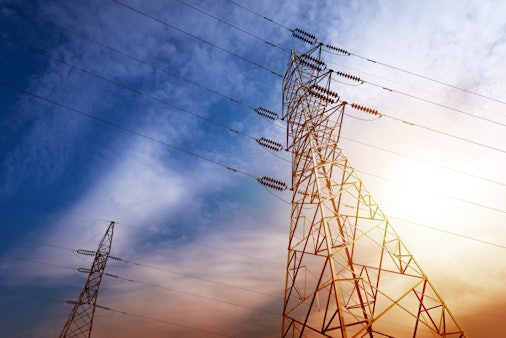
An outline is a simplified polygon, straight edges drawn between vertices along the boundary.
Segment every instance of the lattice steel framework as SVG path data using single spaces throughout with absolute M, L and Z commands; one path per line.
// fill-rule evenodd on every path
M 77 337 L 90 337 L 99 289 L 106 266 L 111 248 L 115 222 L 111 222 L 97 249 L 91 269 L 84 287 L 82 290 L 78 299 L 75 303 L 68 319 L 60 335 L 60 338 Z
M 322 47 L 318 46 L 303 55 L 292 52 L 283 81 L 283 116 L 287 123 L 288 148 L 292 151 L 292 182 L 293 192 L 282 331 L 284 337 L 467 337 L 433 286 L 402 242 L 379 207 L 374 201 L 338 145 L 341 126 L 346 105 L 330 87 L 333 72 L 326 69 L 320 57 Z

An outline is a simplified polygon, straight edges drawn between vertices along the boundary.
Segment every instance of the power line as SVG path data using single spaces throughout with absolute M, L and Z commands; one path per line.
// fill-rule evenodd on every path
M 496 208 L 486 205 L 475 202 L 444 194 L 441 193 L 431 192 L 433 194 L 442 196 L 448 198 L 453 199 L 460 202 L 472 205 L 501 213 L 505 213 L 506 215 L 506 210 L 504 210 Z M 374 177 L 394 183 L 402 185 L 406 185 L 407 183 L 396 180 L 378 175 L 370 173 L 364 171 L 356 170 L 359 173 Z
M 259 180 L 257 177 L 244 171 L 236 169 L 216 161 L 203 156 L 173 145 L 155 138 L 126 127 L 116 123 L 97 116 L 55 101 L 32 92 L 28 91 L 7 83 L 0 81 L 0 85 L 49 103 L 89 118 L 109 126 L 160 144 L 167 147 L 211 163 L 222 167 L 228 170 L 239 173 L 252 178 Z
M 506 126 L 506 124 L 504 123 L 481 116 L 475 115 L 469 112 L 456 108 L 452 107 L 427 99 L 414 95 L 396 90 L 390 88 L 382 85 L 367 81 L 357 76 L 330 69 L 329 72 L 343 77 L 348 78 L 361 84 L 368 84 L 375 87 L 379 88 L 385 91 L 395 93 L 423 102 L 435 105 L 436 106 L 460 113 L 464 115 L 502 126 Z M 342 83 L 335 78 L 332 78 L 332 81 Z
M 430 77 L 415 73 L 411 71 L 390 65 L 383 62 L 376 61 L 354 53 L 349 53 L 354 56 L 376 64 L 377 64 L 399 71 L 421 78 L 427 80 L 449 87 L 455 89 L 480 97 L 493 101 L 504 104 L 506 104 L 506 102 L 492 97 L 488 96 L 466 89 L 441 81 L 435 79 Z
M 187 79 L 165 69 L 149 63 L 147 61 L 136 58 L 126 53 L 120 51 L 109 46 L 72 31 L 64 27 L 57 25 L 52 22 L 39 17 L 13 6 L 4 4 L 4 6 L 11 8 L 36 19 L 56 27 L 61 30 L 101 46 L 102 47 L 134 60 L 160 71 L 164 72 L 170 75 L 194 85 L 207 90 L 215 94 L 226 98 L 233 102 L 247 107 L 254 110 L 254 107 L 241 101 L 202 85 L 193 81 Z M 383 114 L 383 116 L 393 119 L 406 124 L 415 126 L 432 132 L 437 133 L 477 145 L 502 152 L 506 152 L 506 151 L 480 143 L 431 128 L 419 125 L 409 121 L 396 118 L 395 117 Z M 86 72 L 90 73 L 89 71 L 83 70 Z M 179 110 L 179 107 L 175 108 Z M 191 111 L 190 114 L 194 114 Z M 232 127 L 227 129 L 233 129 Z M 275 126 L 279 126 L 275 124 Z
M 388 118 L 389 118 L 407 125 L 409 125 L 432 132 L 449 137 L 453 138 L 482 147 L 497 151 L 504 153 L 506 153 L 506 150 L 495 147 L 481 143 L 445 132 L 438 130 L 425 126 L 411 122 L 410 121 L 395 117 L 390 115 L 384 114 L 381 115 Z
M 133 7 L 126 4 L 118 0 L 111 0 L 121 6 L 150 19 L 191 37 L 194 39 L 211 46 L 227 53 L 244 61 L 262 69 L 265 70 L 278 77 L 282 77 L 282 75 L 277 72 L 262 65 L 256 62 L 239 55 L 204 39 L 190 33 L 186 31 L 176 27 L 172 25 L 167 22 L 157 18 L 152 15 Z
M 75 269 L 71 267 L 65 266 L 58 264 L 51 263 L 28 259 L 15 257 L 5 256 L 7 255 L 2 255 L 1 257 L 7 259 L 14 260 L 22 262 L 34 263 L 43 265 L 55 267 L 68 270 L 72 270 L 75 271 Z
M 438 164 L 437 163 L 425 160 L 412 156 L 387 149 L 374 145 L 349 138 L 342 136 L 340 138 L 345 140 L 372 148 L 385 152 L 386 152 L 413 160 L 423 163 L 442 168 L 451 171 L 464 175 L 471 177 L 489 182 L 495 184 L 506 186 L 506 183 L 501 182 L 473 174 L 460 170 L 446 166 Z
M 280 49 L 286 52 L 290 52 L 290 48 L 281 45 L 270 41 L 262 37 L 257 34 L 253 33 L 245 28 L 235 24 L 229 22 L 224 19 L 217 16 L 194 5 L 193 5 L 181 0 L 174 0 L 184 5 L 209 17 L 216 19 L 216 20 L 225 24 L 246 34 L 251 36 L 269 45 Z
M 289 28 L 276 21 L 254 11 L 246 7 L 231 0 L 225 0 L 243 9 L 272 23 L 291 32 L 292 32 L 292 29 Z
M 286 265 L 267 259 L 224 248 L 215 246 L 205 243 L 197 242 L 193 241 L 188 243 L 189 244 L 212 249 L 218 251 L 230 253 L 239 256 L 255 260 L 261 262 L 279 266 L 284 266 Z M 9 235 L 0 234 L 0 239 L 19 241 L 41 246 L 51 247 L 68 251 L 75 252 L 75 250 L 73 249 L 35 241 L 33 241 Z M 136 225 L 115 221 L 116 224 L 125 227 L 158 235 L 164 235 L 163 231 L 153 230 L 146 226 Z M 72 216 L 85 218 L 109 224 L 112 220 L 101 217 L 90 215 L 85 213 L 70 211 L 65 214 Z M 17 205 L 26 205 L 21 201 L 17 201 Z M 272 193 L 267 187 L 263 186 L 267 191 Z M 0 199 L 8 200 L 9 199 L 0 196 Z M 45 208 L 45 206 L 38 205 L 39 208 Z
M 250 174 L 234 169 L 225 165 L 206 158 L 179 148 L 158 140 L 139 133 L 97 117 L 87 113 L 82 112 L 67 106 L 48 99 L 13 86 L 2 82 L 0 83 L 5 86 L 17 90 L 24 93 L 64 108 L 84 115 L 99 121 L 115 127 L 143 137 L 151 140 L 157 142 L 161 143 L 172 148 L 211 162 L 215 164 L 219 165 L 233 171 L 239 172 L 251 177 L 258 179 L 254 176 Z M 483 207 L 502 212 L 505 211 L 463 200 L 461 200 L 468 203 L 472 203 Z M 383 115 L 388 117 L 413 125 L 412 123 L 402 120 L 387 115 Z M 417 125 L 419 127 L 435 131 L 435 130 L 425 127 Z M 458 138 L 465 141 L 472 142 L 466 139 Z M 493 149 L 497 150 L 505 152 L 499 149 L 493 148 Z M 443 133 L 444 134 L 450 136 L 449 134 Z M 481 146 L 489 147 L 485 145 Z
M 272 297 L 272 298 L 283 299 L 283 297 L 281 297 L 267 293 L 238 286 L 201 277 L 194 276 L 182 273 L 164 268 L 142 263 L 132 261 L 125 259 L 117 259 L 119 260 L 133 265 L 140 266 L 160 271 L 178 275 L 181 276 L 198 280 L 204 281 L 209 283 L 228 287 L 240 290 L 262 295 Z
M 406 87 L 416 90 L 418 92 L 422 92 L 430 94 L 432 96 L 437 96 L 445 100 L 452 101 L 459 104 L 467 106 L 474 109 L 478 109 L 485 112 L 497 115 L 504 117 L 503 113 L 492 111 L 483 107 L 479 107 L 466 102 L 445 96 L 441 95 L 441 94 L 430 91 L 423 89 L 394 80 L 357 69 L 352 67 L 339 64 L 330 60 L 326 60 L 327 63 L 334 65 L 340 68 L 344 68 L 370 76 Z M 355 86 L 361 85 L 360 83 Z M 352 84 L 346 83 L 348 85 Z
M 245 132 L 237 130 L 237 129 L 222 123 L 213 120 L 187 109 L 180 107 L 160 98 L 151 95 L 144 92 L 122 84 L 114 80 L 105 77 L 101 75 L 58 58 L 52 56 L 2 36 L 0 36 L 0 39 L 20 48 L 22 48 L 32 53 L 60 63 L 77 70 L 92 76 L 141 96 L 153 101 L 157 102 L 180 111 L 184 113 L 197 118 L 214 125 L 227 130 L 231 133 L 244 136 L 252 140 L 259 142 L 260 139 L 253 136 Z M 268 149 L 267 149 L 271 154 L 276 155 Z
M 480 97 L 493 101 L 504 104 L 506 104 L 506 102 L 489 96 L 485 95 L 454 85 L 426 76 L 417 73 L 398 67 L 382 62 L 374 60 L 358 54 L 350 52 L 346 49 L 335 47 L 341 51 L 341 53 L 337 53 L 330 50 L 324 50 L 324 51 L 335 55 L 344 56 L 353 56 L 367 61 L 372 63 L 381 65 L 385 67 L 427 80 L 455 89 Z M 250 9 L 231 0 L 225 0 L 265 20 L 270 22 L 291 32 L 293 32 L 293 29 L 287 27 L 278 22 Z
M 213 284 L 228 287 L 261 295 L 282 299 L 282 297 L 243 287 L 235 285 L 213 280 L 201 277 L 185 274 L 172 270 L 143 263 L 133 261 L 121 258 L 114 257 L 115 260 L 130 264 L 147 268 L 181 276 L 189 278 L 207 282 Z M 44 243 L 31 241 L 9 236 L 1 235 L 0 233 L 0 238 L 6 238 L 12 240 L 48 247 L 60 248 L 51 244 Z M 78 250 L 74 249 L 69 250 L 79 255 Z M 64 249 L 67 250 L 67 248 Z
M 233 338 L 235 337 L 220 333 L 187 325 L 164 320 L 148 316 L 125 311 L 119 310 L 112 308 L 98 305 L 95 307 L 105 310 L 120 314 L 149 320 L 180 327 L 210 334 L 225 337 Z M 61 303 L 64 304 L 68 304 L 72 302 L 64 300 L 50 297 L 31 295 L 20 293 L 7 291 L 0 289 L 0 293 L 20 297 L 36 299 Z
M 122 311 L 107 307 L 101 307 L 101 308 L 117 313 L 134 317 L 145 319 L 175 326 L 202 332 L 209 334 L 220 336 L 224 337 L 235 338 L 235 337 L 225 334 L 212 331 L 182 324 L 155 318 L 153 317 L 143 315 L 130 312 Z
M 198 294 L 190 292 L 183 291 L 159 285 L 144 281 L 141 281 L 129 278 L 108 273 L 103 274 L 107 276 L 115 279 L 119 279 L 123 281 L 139 284 L 151 287 L 165 290 L 194 297 L 208 300 L 225 304 L 238 307 L 245 308 L 254 311 L 276 316 L 280 317 L 280 314 L 264 310 L 258 309 L 244 305 L 231 302 L 219 299 Z M 70 267 L 52 263 L 29 259 L 13 257 L 2 255 L 1 257 L 7 259 L 14 260 L 22 262 L 32 263 L 64 269 L 82 273 L 83 272 L 88 273 L 87 269 L 77 269 Z
M 376 87 L 377 87 L 389 92 L 392 92 L 408 97 L 422 102 L 429 103 L 442 108 L 453 111 L 475 118 L 480 119 L 484 121 L 502 126 L 506 126 L 506 124 L 501 122 L 496 121 L 482 116 L 475 115 L 460 109 L 451 107 L 434 101 L 422 98 L 418 96 L 403 92 L 386 87 L 372 82 L 364 81 L 364 82 Z
M 63 247 L 57 245 L 49 244 L 31 240 L 29 240 L 13 236 L 0 234 L 0 238 L 6 239 L 9 240 L 13 240 L 27 243 L 40 246 L 44 246 L 63 250 L 70 251 L 72 252 L 74 250 L 69 248 Z
M 36 15 L 25 11 L 17 7 L 3 3 L 0 3 L 4 6 L 17 11 L 22 14 L 54 27 L 62 31 L 97 45 L 108 50 L 140 63 L 153 69 L 164 73 L 178 79 L 227 99 L 237 104 L 244 106 L 253 110 L 256 108 L 253 106 L 235 98 L 233 98 L 225 94 L 203 85 L 197 82 L 190 80 L 175 73 L 165 68 L 158 66 L 147 61 L 136 57 L 93 39 L 62 26 L 56 24 L 51 21 L 47 20 Z
M 225 304 L 229 305 L 243 308 L 254 311 L 276 316 L 280 317 L 280 314 L 264 310 L 258 309 L 244 305 L 231 302 L 219 299 L 198 294 L 179 290 L 151 283 L 137 280 L 112 274 L 106 273 L 106 275 L 112 278 L 118 279 L 129 282 L 143 285 L 151 287 L 169 291 L 174 292 L 185 295 L 208 300 Z
M 438 227 L 434 227 L 421 223 L 408 220 L 391 215 L 386 214 L 386 216 L 391 219 L 396 219 L 396 220 L 415 225 L 429 229 L 455 236 L 482 243 L 504 249 L 506 249 L 506 246 L 504 245 L 499 244 L 483 240 L 473 237 L 442 229 Z

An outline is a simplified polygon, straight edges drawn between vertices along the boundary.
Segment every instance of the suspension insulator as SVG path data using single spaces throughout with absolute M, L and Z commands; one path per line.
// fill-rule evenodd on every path
M 322 66 L 325 66 L 325 63 L 321 60 L 310 55 L 306 54 L 301 54 L 300 57 L 313 62 Z
M 310 88 L 312 89 L 325 94 L 329 96 L 331 96 L 339 99 L 339 94 L 336 92 L 330 90 L 330 89 L 323 87 L 319 85 L 314 85 Z
M 315 35 L 308 33 L 300 29 L 296 28 L 292 30 L 292 35 L 296 38 L 301 40 L 311 45 L 315 44 L 317 41 L 317 39 Z
M 364 83 L 364 81 L 360 78 L 356 76 L 351 75 L 343 72 L 337 71 L 334 73 L 340 76 L 357 82 Z
M 265 186 L 279 191 L 283 191 L 287 189 L 287 185 L 284 182 L 268 177 L 265 176 L 261 178 L 257 178 L 257 181 L 261 184 Z
M 351 54 L 351 53 L 344 49 L 334 46 L 328 44 L 324 45 L 329 49 L 333 50 L 345 55 L 350 56 Z
M 85 273 L 89 274 L 91 271 L 91 269 L 87 268 L 81 268 L 81 267 L 77 269 L 78 272 Z
M 312 63 L 308 62 L 305 60 L 299 59 L 299 61 L 302 65 L 303 64 L 320 72 L 323 71 L 323 68 L 318 66 L 319 65 L 316 65 Z
M 318 71 L 322 71 L 326 69 L 326 64 L 321 60 L 310 55 L 305 54 L 301 54 L 298 58 L 298 61 L 303 64 Z
M 254 111 L 258 114 L 268 119 L 273 120 L 277 120 L 279 117 L 277 113 L 270 110 L 266 109 L 262 107 L 258 107 L 260 108 L 254 108 Z
M 95 251 L 80 249 L 78 249 L 77 252 L 78 254 L 91 256 L 95 256 L 96 254 L 96 252 Z
M 320 99 L 320 100 L 325 101 L 331 104 L 337 103 L 336 102 L 335 100 L 331 98 L 326 95 L 321 94 L 315 91 L 314 89 L 310 88 L 308 91 L 309 94 Z
M 377 110 L 366 107 L 353 103 L 351 105 L 352 108 L 374 115 L 382 116 Z
M 283 149 L 283 145 L 280 143 L 261 137 L 263 138 L 257 139 L 256 138 L 257 143 L 261 145 L 262 146 L 275 151 L 280 151 Z

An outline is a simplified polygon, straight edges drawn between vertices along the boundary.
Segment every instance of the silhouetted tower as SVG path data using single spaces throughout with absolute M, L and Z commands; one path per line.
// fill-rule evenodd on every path
M 329 70 L 321 59 L 321 44 L 307 53 L 301 54 L 292 51 L 283 82 L 283 118 L 287 121 L 288 147 L 292 154 L 292 182 L 293 192 L 282 331 L 284 337 L 467 337 L 445 304 L 368 192 L 340 148 L 338 143 L 346 102 L 341 100 L 338 94 L 330 89 L 332 77 L 349 75 Z M 351 107 L 378 114 L 373 110 L 352 103 Z
M 111 248 L 115 222 L 111 222 L 106 232 L 101 241 L 95 254 L 94 260 L 85 285 L 79 296 L 61 333 L 59 338 L 78 337 L 90 337 L 92 328 L 99 288 L 104 273 Z

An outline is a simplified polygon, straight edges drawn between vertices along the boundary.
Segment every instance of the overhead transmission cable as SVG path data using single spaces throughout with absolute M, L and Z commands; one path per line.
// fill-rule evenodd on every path
M 427 191 L 427 192 L 432 194 L 441 196 L 446 198 L 453 199 L 460 202 L 472 205 L 501 213 L 505 213 L 506 215 L 506 210 L 501 209 L 493 207 L 479 203 L 467 200 L 453 196 L 445 194 L 438 192 L 431 192 Z M 390 181 L 390 182 L 402 185 L 406 185 L 409 183 L 399 181 L 394 179 L 383 177 L 383 176 L 359 170 L 355 170 L 359 173 L 378 178 L 384 180 Z
M 412 123 L 411 122 L 398 119 L 390 116 L 384 115 L 382 116 L 384 116 L 396 119 L 404 123 L 405 123 L 412 125 L 416 125 Z M 428 129 L 435 132 L 439 132 L 439 131 L 428 128 L 422 126 L 418 126 L 427 129 Z M 467 139 L 456 137 L 462 140 L 470 142 L 475 143 Z M 234 171 L 236 170 L 227 166 L 221 165 L 231 170 Z M 453 136 L 451 135 L 446 133 L 442 133 L 448 136 Z M 479 145 L 488 147 L 488 146 L 481 144 L 477 144 Z M 81 69 L 82 70 L 86 72 L 91 73 L 91 72 Z M 503 151 L 499 149 L 493 148 L 493 149 L 501 151 Z M 232 99 L 235 102 L 238 100 Z M 226 127 L 226 128 L 230 129 L 231 128 Z M 27 47 L 22 46 L 25 48 Z M 129 88 L 128 88 L 126 89 L 131 89 Z M 236 131 L 232 130 L 233 131 L 235 132 Z M 250 107 L 252 108 L 251 105 Z M 11 40 L 10 42 L 12 42 Z M 103 46 L 105 46 L 104 44 Z M 73 66 L 72 64 L 71 66 Z M 125 87 L 124 85 L 123 87 Z M 214 122 L 213 120 L 212 122 Z M 216 164 L 218 164 L 217 162 Z M 252 176 L 251 174 L 250 176 Z
M 239 286 L 218 281 L 202 277 L 195 276 L 175 271 L 165 268 L 137 262 L 121 258 L 117 258 L 117 260 L 137 266 L 145 267 L 151 269 L 160 271 L 185 277 L 207 282 L 213 284 L 227 287 L 262 295 L 267 296 L 274 298 L 282 299 L 284 297 L 281 297 L 267 293 Z
M 258 294 L 266 296 L 273 298 L 277 298 L 282 299 L 282 297 L 267 293 L 239 286 L 210 279 L 191 275 L 182 273 L 172 270 L 165 268 L 134 261 L 121 258 L 113 256 L 109 256 L 114 260 L 133 265 L 147 268 L 172 274 L 213 284 L 231 288 L 252 293 Z M 53 248 L 59 248 L 51 244 L 31 241 L 9 236 L 5 236 L 0 234 L 0 237 L 22 242 L 26 242 L 31 244 Z M 91 250 L 77 249 L 69 249 L 63 248 L 78 255 L 82 255 L 91 256 L 95 254 L 95 252 Z M 31 261 L 27 259 L 21 259 L 8 257 L 8 258 L 20 260 Z M 36 261 L 32 261 L 30 262 L 40 263 Z M 56 263 L 52 265 L 57 266 Z M 39 264 L 45 264 L 44 262 Z
M 203 14 L 227 25 L 233 28 L 253 37 L 269 45 L 282 50 L 289 53 L 291 49 L 287 47 L 281 45 L 277 43 L 272 42 L 245 28 L 236 24 L 231 23 L 226 20 L 215 15 L 194 5 L 188 3 L 182 0 L 175 0 L 183 5 L 188 7 Z
M 0 4 L 31 18 L 52 26 L 63 32 L 73 35 L 79 38 L 94 44 L 144 65 L 180 80 L 184 81 L 192 85 L 229 100 L 234 103 L 248 108 L 252 110 L 256 113 L 265 117 L 266 121 L 272 124 L 273 126 L 284 129 L 285 128 L 271 121 L 277 119 L 277 113 L 273 112 L 262 107 L 255 107 L 239 99 L 235 98 L 192 80 L 186 78 L 164 67 L 158 66 L 144 59 L 139 58 L 117 49 L 79 33 L 57 24 L 53 22 L 14 6 L 0 2 Z M 40 54 L 40 51 L 34 52 Z
M 350 76 L 352 75 L 342 73 L 338 71 L 333 73 L 347 77 L 352 77 L 355 81 L 368 84 L 386 91 L 396 93 L 400 95 L 408 97 L 416 100 L 434 105 L 449 110 L 453 111 L 478 119 L 494 124 L 502 126 L 506 126 L 506 123 L 504 123 L 481 116 L 472 114 L 472 113 L 456 108 L 427 99 L 411 94 L 392 89 L 379 84 L 367 81 L 355 76 Z M 337 81 L 334 77 L 332 81 Z
M 383 80 L 392 83 L 400 85 L 404 87 L 410 88 L 419 92 L 424 92 L 429 94 L 433 96 L 437 96 L 442 99 L 455 102 L 455 103 L 470 107 L 470 108 L 477 109 L 489 113 L 504 117 L 504 113 L 501 113 L 489 110 L 482 107 L 479 107 L 463 101 L 454 99 L 434 92 L 423 89 L 404 83 L 384 77 L 380 76 L 351 67 L 336 63 L 331 60 L 325 60 L 329 64 L 334 65 L 342 69 L 344 68 Z M 352 85 L 348 83 L 344 83 L 347 85 Z M 358 84 L 354 86 L 362 85 Z
M 116 49 L 102 43 L 80 34 L 42 18 L 18 8 L 4 3 L 3 5 L 20 12 L 28 16 L 51 25 L 61 30 L 107 49 L 124 56 L 172 76 L 182 80 L 218 95 L 228 99 L 233 102 L 247 107 L 258 112 L 257 108 L 210 88 L 180 76 L 164 68 L 159 67 L 141 59 L 135 57 Z M 506 152 L 506 151 L 480 143 L 428 127 L 422 126 L 406 120 L 400 119 L 390 116 L 384 114 L 383 116 L 396 120 L 403 123 L 421 128 L 432 132 L 437 133 L 454 138 L 477 145 L 502 152 Z M 282 128 L 280 125 L 274 124 L 276 126 Z
M 124 85 L 116 81 L 107 78 L 101 75 L 52 56 L 27 46 L 18 43 L 10 39 L 0 36 L 0 39 L 36 54 L 58 62 L 88 74 L 119 87 L 137 94 L 181 111 L 185 113 L 198 118 L 222 128 L 226 129 L 231 132 L 236 134 L 245 136 L 258 142 L 263 139 L 259 139 L 229 126 L 212 120 L 208 118 L 195 113 L 187 109 L 179 107 L 171 103 L 136 89 Z M 471 176 L 503 185 L 506 184 L 480 177 L 472 174 Z M 457 170 L 446 167 L 446 168 L 460 173 L 464 172 Z M 355 142 L 367 145 L 369 145 L 362 142 L 355 141 Z M 378 147 L 370 145 L 369 146 L 379 149 Z M 275 153 L 271 152 L 275 156 L 279 157 Z M 355 140 L 349 139 L 348 140 L 353 142 Z M 277 143 L 278 149 L 279 152 L 279 143 Z M 385 149 L 380 149 L 384 151 L 389 151 Z M 438 164 L 430 163 L 434 166 Z M 390 117 L 386 115 L 381 116 Z
M 267 71 L 274 75 L 278 77 L 283 77 L 282 75 L 275 71 L 269 68 L 247 58 L 235 53 L 228 50 L 216 44 L 188 32 L 154 16 L 137 8 L 135 8 L 125 3 L 118 0 L 112 0 L 112 1 L 125 8 L 136 13 L 152 20 L 168 27 L 179 32 L 187 35 L 196 40 L 206 44 L 240 59 L 255 66 Z
M 228 170 L 239 173 L 257 180 L 258 181 L 261 179 L 245 171 L 233 168 L 225 164 L 216 161 L 199 154 L 190 151 L 161 140 L 160 140 L 119 124 L 84 111 L 71 107 L 35 93 L 18 87 L 0 80 L 0 85 L 26 95 L 31 96 L 39 100 L 43 101 L 72 112 L 91 119 L 106 125 L 136 136 L 152 141 L 172 149 L 211 163 L 222 167 Z
M 482 180 L 495 184 L 506 186 L 506 183 L 491 179 L 480 176 L 470 173 L 457 169 L 446 166 L 433 162 L 425 160 L 412 156 L 384 148 L 364 142 L 359 141 L 342 136 L 339 138 L 341 139 L 368 147 L 385 152 L 393 154 L 398 156 L 403 157 L 423 163 L 440 168 L 458 173 L 464 175 L 474 178 Z
M 22 14 L 54 27 L 62 31 L 92 43 L 113 52 L 140 63 L 153 69 L 161 72 L 200 88 L 227 99 L 237 104 L 244 106 L 253 110 L 256 108 L 240 100 L 231 97 L 225 94 L 203 85 L 197 82 L 193 81 L 181 76 L 174 72 L 166 68 L 158 66 L 146 60 L 139 58 L 91 38 L 62 26 L 29 12 L 14 6 L 0 2 L 4 6 L 17 11 Z
M 239 256 L 265 263 L 281 266 L 285 266 L 285 265 L 275 261 L 263 258 L 224 248 L 215 246 L 205 243 L 198 242 L 192 241 L 194 242 L 189 242 L 189 244 L 212 249 L 218 251 L 230 253 Z M 0 233 L 0 239 L 12 240 L 15 241 L 29 243 L 35 245 L 51 247 L 72 252 L 74 252 L 74 249 L 59 246 L 55 246 L 40 242 L 20 238 L 15 236 L 5 235 Z M 115 221 L 116 225 L 134 229 L 159 235 L 164 235 L 162 231 L 153 230 L 146 226 L 136 225 Z M 95 216 L 79 212 L 71 211 L 66 214 L 77 217 L 91 219 L 99 222 L 103 222 L 109 224 L 112 220 L 101 217 Z M 1 197 L 0 199 L 7 199 Z
M 109 307 L 98 305 L 96 305 L 96 308 L 105 310 L 124 315 L 129 316 L 141 318 L 166 324 L 180 327 L 210 334 L 224 337 L 235 338 L 229 335 L 212 331 L 191 326 L 183 324 L 160 319 L 148 316 L 120 310 Z M 0 293 L 14 296 L 26 298 L 37 299 L 65 304 L 72 304 L 72 301 L 64 300 L 50 297 L 42 296 L 31 295 L 15 292 L 7 291 L 0 289 Z
M 440 84 L 473 95 L 493 101 L 503 104 L 506 104 L 506 102 L 502 100 L 473 91 L 451 84 L 423 75 L 398 67 L 382 62 L 374 60 L 370 58 L 357 54 L 348 51 L 342 48 L 336 47 L 338 53 L 328 50 L 324 50 L 324 51 L 337 55 L 353 56 L 367 61 L 376 64 L 408 74 L 417 77 Z M 235 5 L 240 8 L 249 12 L 256 16 L 261 18 L 293 33 L 294 29 L 288 27 L 251 9 L 239 4 L 232 0 L 223 0 Z
M 245 132 L 237 130 L 237 129 L 222 123 L 218 122 L 206 117 L 184 108 L 180 107 L 165 100 L 146 93 L 140 90 L 132 88 L 114 80 L 105 77 L 99 74 L 68 62 L 35 49 L 19 43 L 0 35 L 0 39 L 18 47 L 29 51 L 30 52 L 65 65 L 72 68 L 119 87 L 146 98 L 178 110 L 182 112 L 229 131 L 235 134 L 244 136 L 255 141 L 264 147 L 275 156 L 280 157 L 271 152 L 271 150 L 279 151 L 283 147 L 280 143 L 263 138 L 257 138 Z
M 275 316 L 281 316 L 280 314 L 236 303 L 216 298 L 210 297 L 195 293 L 183 291 L 144 281 L 142 281 L 108 273 L 104 273 L 104 275 L 110 278 L 132 283 L 139 284 L 150 287 L 178 293 L 189 296 L 216 302 L 238 307 L 245 308 L 250 310 Z M 81 268 L 75 269 L 75 268 L 52 263 L 29 259 L 23 258 L 13 257 L 2 255 L 1 258 L 3 258 L 22 262 L 38 264 L 53 267 L 59 268 L 67 270 L 71 270 L 80 273 L 89 273 L 89 269 Z

